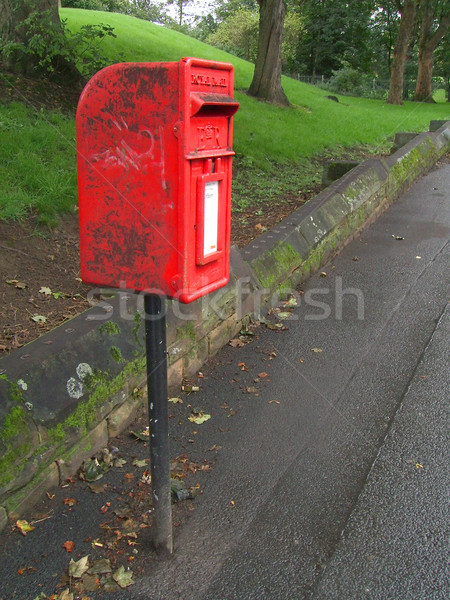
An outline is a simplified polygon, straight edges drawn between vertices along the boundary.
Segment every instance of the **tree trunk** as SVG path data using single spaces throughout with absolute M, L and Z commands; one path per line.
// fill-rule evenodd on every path
M 432 95 L 433 54 L 435 49 L 447 31 L 450 24 L 450 14 L 444 15 L 436 31 L 433 31 L 433 23 L 435 18 L 432 0 L 421 0 L 420 4 L 421 20 L 421 30 L 419 43 L 418 60 L 418 72 L 414 101 L 429 102 L 434 102 Z
M 284 21 L 286 9 L 284 0 L 259 0 L 260 9 L 258 51 L 253 79 L 248 92 L 251 95 L 279 105 L 289 106 L 289 102 L 282 88 L 281 81 L 281 47 Z
M 410 35 L 413 29 L 416 15 L 416 0 L 405 0 L 401 14 L 401 19 L 396 42 L 393 54 L 390 81 L 390 86 L 388 96 L 386 102 L 390 104 L 403 104 L 403 93 L 404 69 L 406 60 Z
M 58 0 L 0 0 L 0 37 L 3 42 L 12 42 L 27 45 L 29 32 L 24 22 L 32 13 L 46 13 L 46 18 L 58 28 L 61 28 L 58 6 Z M 38 77 L 43 75 L 35 70 L 39 59 L 31 53 L 15 52 L 8 54 L 0 54 L 0 65 L 7 70 L 31 77 Z M 74 63 L 63 57 L 55 56 L 54 65 L 54 79 L 61 83 L 81 84 L 83 80 Z

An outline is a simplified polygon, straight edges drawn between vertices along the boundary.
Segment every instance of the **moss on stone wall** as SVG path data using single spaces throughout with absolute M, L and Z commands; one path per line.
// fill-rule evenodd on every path
M 282 279 L 285 279 L 287 275 L 300 266 L 302 262 L 302 258 L 289 243 L 281 242 L 271 251 L 267 253 L 260 259 L 255 260 L 252 264 L 254 271 L 259 282 L 263 288 L 267 288 L 272 290 L 277 288 Z

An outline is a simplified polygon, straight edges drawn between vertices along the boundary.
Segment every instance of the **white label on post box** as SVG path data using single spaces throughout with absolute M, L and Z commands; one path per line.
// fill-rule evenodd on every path
M 219 184 L 219 181 L 205 182 L 204 213 L 204 256 L 207 256 L 217 251 L 218 233 Z

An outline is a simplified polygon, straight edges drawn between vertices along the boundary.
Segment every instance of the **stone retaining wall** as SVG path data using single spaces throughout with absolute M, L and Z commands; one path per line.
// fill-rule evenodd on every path
M 82 462 L 107 445 L 108 441 L 128 425 L 145 401 L 145 378 L 144 327 L 138 311 L 143 308 L 143 297 L 121 293 L 106 300 L 31 343 L 0 360 L 0 529 L 27 510 L 47 489 L 62 482 L 77 471 Z M 179 386 L 183 378 L 195 374 L 204 362 L 236 335 L 251 317 L 258 317 L 261 310 L 275 295 L 284 294 L 304 280 L 335 254 L 364 226 L 371 222 L 418 177 L 429 169 L 450 147 L 450 120 L 435 132 L 420 134 L 388 158 L 365 161 L 241 251 L 235 246 L 231 252 L 231 276 L 228 286 L 189 305 L 167 301 L 167 335 L 169 362 L 169 388 Z

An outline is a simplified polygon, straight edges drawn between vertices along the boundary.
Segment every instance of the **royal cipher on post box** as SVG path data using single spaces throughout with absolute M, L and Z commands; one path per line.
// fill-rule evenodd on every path
M 240 105 L 233 99 L 233 67 L 229 64 L 185 57 L 179 62 L 157 63 L 126 63 L 113 65 L 102 70 L 91 79 L 82 93 L 77 110 L 77 139 L 81 272 L 82 281 L 90 284 L 161 294 L 188 303 L 228 283 L 229 270 L 232 158 L 232 117 Z

